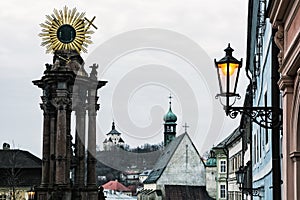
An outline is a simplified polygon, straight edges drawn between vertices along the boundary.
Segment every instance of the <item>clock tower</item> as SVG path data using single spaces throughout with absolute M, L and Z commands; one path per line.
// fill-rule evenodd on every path
M 94 17 L 91 21 L 84 17 L 85 13 L 78 13 L 76 8 L 70 10 L 66 7 L 62 10 L 58 11 L 54 8 L 54 14 L 50 15 L 45 15 L 47 19 L 45 23 L 41 24 L 42 30 L 41 36 L 43 41 L 41 45 L 46 47 L 46 53 L 53 53 L 53 63 L 47 64 L 42 79 L 33 81 L 33 84 L 42 89 L 42 102 L 40 106 L 43 112 L 43 126 L 42 177 L 41 184 L 35 188 L 37 200 L 81 200 L 86 199 L 93 200 L 97 200 L 96 171 L 96 114 L 99 109 L 98 98 L 98 90 L 106 84 L 106 81 L 99 81 L 97 77 L 97 63 L 90 66 L 90 73 L 87 73 L 84 67 L 84 61 L 79 53 L 86 52 L 87 44 L 91 43 L 89 34 L 94 33 L 89 29 L 92 27 L 97 28 L 93 24 Z M 72 123 L 75 122 L 75 130 L 71 131 Z

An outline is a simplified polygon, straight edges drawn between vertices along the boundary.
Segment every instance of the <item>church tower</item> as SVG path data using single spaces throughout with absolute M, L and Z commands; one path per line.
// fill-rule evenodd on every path
M 121 136 L 121 133 L 116 130 L 115 126 L 115 122 L 113 120 L 112 124 L 112 128 L 110 132 L 106 134 L 107 136 L 108 137 L 104 140 L 103 145 L 104 151 L 111 151 L 111 150 L 116 148 L 117 147 L 124 148 L 125 144 L 125 143 Z
M 164 124 L 164 145 L 167 146 L 176 136 L 176 125 L 177 117 L 172 111 L 171 104 L 172 104 L 171 100 L 172 96 L 170 95 L 169 107 L 169 111 L 165 114 L 163 119 L 165 123 Z

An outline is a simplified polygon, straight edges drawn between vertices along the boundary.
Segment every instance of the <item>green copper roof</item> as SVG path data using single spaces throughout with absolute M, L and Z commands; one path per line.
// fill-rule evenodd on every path
M 177 116 L 173 113 L 171 107 L 171 103 L 170 106 L 169 110 L 167 114 L 165 114 L 163 119 L 166 123 L 169 122 L 176 122 L 177 120 Z
M 216 158 L 209 158 L 206 163 L 206 166 L 211 167 L 215 167 L 217 163 L 216 162 Z

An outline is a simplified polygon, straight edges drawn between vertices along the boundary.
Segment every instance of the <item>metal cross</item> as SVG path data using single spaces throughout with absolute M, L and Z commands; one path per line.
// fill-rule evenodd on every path
M 191 126 L 186 125 L 188 124 L 186 122 L 184 126 L 181 126 L 185 128 L 185 133 L 187 133 L 187 129 Z
M 171 101 L 173 97 L 172 96 L 170 92 L 170 96 L 168 98 L 170 99 L 169 103 L 171 104 Z
M 85 16 L 84 18 L 88 23 L 88 25 L 86 29 L 87 31 L 91 25 L 96 29 L 98 28 L 93 24 L 94 19 L 95 21 L 96 16 L 94 16 L 92 20 L 88 20 Z

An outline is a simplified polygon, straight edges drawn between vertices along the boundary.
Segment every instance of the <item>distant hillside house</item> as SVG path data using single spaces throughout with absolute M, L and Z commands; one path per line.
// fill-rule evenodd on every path
M 206 183 L 205 176 L 205 166 L 198 152 L 187 133 L 186 133 L 174 138 L 165 148 L 165 149 L 156 163 L 152 171 L 144 182 L 144 189 L 138 194 L 138 199 L 142 200 L 146 199 L 167 200 L 171 199 L 174 200 L 184 200 L 188 199 L 207 200 L 211 199 L 208 195 L 205 187 Z
M 125 143 L 123 139 L 121 137 L 121 133 L 117 131 L 115 127 L 115 123 L 113 121 L 112 124 L 112 129 L 109 133 L 105 134 L 107 135 L 107 138 L 104 140 L 103 145 L 104 151 L 111 151 L 113 147 L 119 147 L 124 148 Z
M 29 190 L 34 186 L 40 185 L 41 181 L 41 177 L 42 163 L 41 159 L 40 159 L 27 151 L 22 150 L 10 149 L 6 146 L 3 146 L 3 150 L 0 150 L 0 199 L 28 199 L 27 192 Z
M 104 188 L 104 192 L 109 194 L 117 194 L 117 192 L 120 192 L 128 196 L 132 196 L 132 194 L 131 190 L 127 187 L 125 186 L 121 183 L 116 180 L 114 181 L 110 181 L 106 183 L 103 185 L 101 186 Z

